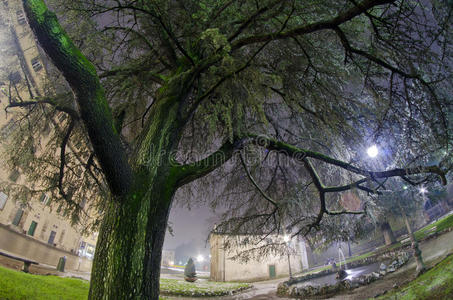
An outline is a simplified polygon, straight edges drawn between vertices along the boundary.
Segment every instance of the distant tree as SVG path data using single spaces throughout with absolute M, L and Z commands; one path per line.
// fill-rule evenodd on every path
M 194 281 L 192 280 L 196 278 L 196 272 L 195 265 L 192 259 L 193 258 L 189 258 L 189 260 L 188 260 L 184 270 L 184 275 L 187 281 Z
M 396 241 L 396 239 L 390 224 L 387 218 L 384 219 L 384 220 L 379 223 L 380 230 L 381 230 L 384 237 L 385 245 L 391 245 L 395 243 Z
M 423 273 L 426 269 L 422 256 L 422 253 L 418 246 L 418 242 L 415 237 L 409 219 L 410 216 L 423 209 L 424 200 L 413 187 L 404 186 L 399 190 L 395 187 L 393 191 L 383 192 L 379 197 L 379 203 L 387 215 L 390 214 L 396 217 L 402 217 L 404 222 L 414 251 L 414 255 L 417 265 L 416 269 L 419 274 Z
M 340 204 L 338 194 L 350 189 L 372 194 L 381 189 L 384 178 L 399 177 L 415 180 L 440 176 L 445 184 L 445 173 L 451 166 L 451 137 L 452 54 L 452 6 L 446 1 L 395 1 L 387 0 L 295 1 L 270 0 L 106 1 L 49 1 L 61 17 L 59 21 L 42 0 L 24 0 L 25 13 L 38 41 L 58 70 L 53 78 L 64 78 L 71 90 L 62 86 L 49 90 L 46 96 L 20 100 L 11 89 L 9 106 L 26 108 L 20 121 L 22 138 L 14 140 L 11 153 L 17 166 L 31 177 L 40 178 L 38 173 L 50 166 L 43 179 L 75 213 L 80 212 L 81 194 L 88 189 L 93 193 L 98 192 L 100 230 L 90 284 L 89 298 L 158 299 L 161 253 L 169 212 L 178 190 L 185 188 L 178 196 L 189 198 L 191 188 L 211 192 L 212 206 L 221 208 L 225 218 L 216 230 L 267 235 L 285 232 L 295 235 L 312 235 L 321 240 L 337 236 L 349 236 L 350 228 L 357 228 L 371 200 L 359 211 L 349 211 Z M 363 158 L 364 151 L 371 142 L 383 145 L 397 158 L 395 165 L 383 171 L 372 170 Z M 46 123 L 56 127 L 45 157 L 28 145 L 40 147 L 39 133 Z M 429 152 L 443 153 L 442 159 L 434 164 L 423 160 Z M 67 119 L 54 124 L 48 110 L 56 110 Z M 76 140 L 82 141 L 80 149 L 72 146 Z

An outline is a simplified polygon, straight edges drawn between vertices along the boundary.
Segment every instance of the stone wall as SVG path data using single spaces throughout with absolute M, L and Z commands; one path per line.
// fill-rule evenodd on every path
M 365 285 L 381 278 L 389 273 L 393 273 L 407 262 L 410 256 L 409 252 L 402 250 L 397 251 L 392 251 L 368 257 L 362 260 L 357 261 L 348 264 L 348 268 L 353 268 L 377 262 L 386 261 L 390 262 L 388 266 L 383 263 L 380 264 L 379 272 L 374 272 L 356 277 L 351 280 L 338 280 L 335 284 L 327 285 L 308 285 L 301 287 L 294 286 L 294 284 L 304 281 L 328 275 L 334 273 L 331 269 L 322 271 L 318 273 L 302 276 L 280 283 L 277 288 L 277 294 L 281 297 L 289 297 L 302 299 L 306 297 L 321 296 L 325 296 L 337 293 L 344 290 L 353 289 L 362 285 Z
M 70 252 L 59 249 L 51 245 L 42 242 L 13 230 L 4 225 L 0 224 L 0 249 L 15 255 L 24 257 L 47 265 L 56 266 L 60 257 L 66 256 L 66 261 L 65 270 L 69 271 L 73 270 L 87 272 L 91 271 L 92 261 L 86 258 L 82 258 Z

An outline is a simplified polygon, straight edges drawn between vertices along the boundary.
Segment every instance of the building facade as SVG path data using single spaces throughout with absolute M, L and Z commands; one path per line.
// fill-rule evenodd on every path
M 48 264 L 57 265 L 59 257 L 66 256 L 69 262 L 66 267 L 87 271 L 91 270 L 91 260 L 94 254 L 97 237 L 97 233 L 85 236 L 81 234 L 82 228 L 72 226 L 68 217 L 53 204 L 48 193 L 43 192 L 38 196 L 28 199 L 15 199 L 9 196 L 6 191 L 0 190 L 0 249 Z M 27 23 L 21 0 L 0 2 L 0 76 L 0 126 L 1 148 L 8 142 L 9 134 L 15 129 L 16 123 L 14 110 L 5 111 L 11 96 L 11 88 L 23 100 L 42 95 L 46 76 L 45 62 L 35 41 L 34 36 Z M 4 159 L 0 159 L 0 182 L 15 185 L 23 184 L 25 180 L 18 169 L 11 170 L 6 164 Z
M 232 237 L 226 235 L 214 233 L 210 235 L 209 241 L 210 245 L 211 264 L 210 273 L 210 280 L 215 281 L 243 281 L 248 282 L 271 279 L 280 277 L 289 276 L 290 268 L 292 274 L 300 273 L 301 271 L 309 268 L 308 263 L 306 247 L 304 242 L 296 240 L 291 242 L 288 246 L 291 248 L 290 255 L 284 254 L 266 256 L 259 259 L 251 259 L 246 262 L 231 259 L 240 251 L 248 251 L 252 246 L 241 247 L 240 249 L 231 247 L 226 248 L 227 239 Z M 246 238 L 246 236 L 238 236 L 234 238 L 242 239 Z

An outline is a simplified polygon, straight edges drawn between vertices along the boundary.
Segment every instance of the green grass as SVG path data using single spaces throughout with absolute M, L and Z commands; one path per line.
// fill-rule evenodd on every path
M 0 299 L 17 300 L 50 300 L 54 299 L 63 300 L 67 299 L 70 300 L 87 299 L 89 288 L 89 282 L 84 280 L 71 278 L 64 278 L 56 276 L 33 275 L 0 267 Z M 171 279 L 165 279 L 161 278 L 160 285 L 162 294 L 173 295 L 190 296 L 194 295 L 199 296 L 211 296 L 226 295 L 243 289 L 250 288 L 251 284 L 242 283 L 198 281 L 194 283 L 190 283 L 183 280 Z M 159 298 L 163 300 L 166 298 Z
M 192 296 L 216 296 L 227 295 L 241 290 L 246 289 L 251 287 L 251 285 L 246 283 L 222 282 L 198 281 L 191 283 L 183 280 L 173 279 L 165 279 L 161 278 L 161 284 L 160 286 L 162 294 L 167 295 Z
M 19 299 L 34 299 L 38 300 L 43 299 L 69 299 L 67 300 L 87 299 L 89 287 L 89 282 L 80 279 L 64 278 L 54 276 L 45 276 L 28 274 L 0 267 L 0 299 L 8 299 L 12 300 Z
M 375 251 L 372 251 L 368 252 L 358 256 L 356 256 L 346 259 L 346 263 L 348 263 L 363 259 L 364 259 L 371 256 L 375 254 Z
M 421 229 L 414 233 L 415 236 L 417 240 L 421 240 L 422 239 L 428 235 L 429 230 L 436 226 L 436 229 L 432 232 L 434 233 L 438 233 L 448 228 L 453 227 L 453 214 L 452 214 L 433 223 Z
M 420 276 L 416 279 L 400 289 L 380 297 L 377 299 L 386 300 L 396 299 L 401 300 L 418 299 L 416 300 L 431 299 L 442 300 L 453 299 L 453 255 L 450 255 L 433 268 Z

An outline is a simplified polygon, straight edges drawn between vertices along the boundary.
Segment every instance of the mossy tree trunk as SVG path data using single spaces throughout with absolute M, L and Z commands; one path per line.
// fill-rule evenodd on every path
M 150 178 L 146 178 L 145 171 L 141 180 L 137 180 L 134 192 L 127 196 L 123 205 L 116 201 L 111 201 L 102 224 L 98 240 L 92 272 L 89 299 L 158 299 L 161 255 L 171 202 L 176 189 L 160 184 L 167 178 L 159 172 Z
M 170 208 L 173 197 L 178 187 L 177 165 L 171 162 L 171 155 L 178 143 L 181 130 L 178 120 L 178 101 L 170 97 L 163 97 L 154 104 L 151 113 L 153 117 L 147 125 L 148 130 L 141 136 L 141 144 L 133 158 L 134 182 L 130 192 L 124 196 L 114 196 L 107 209 L 100 232 L 93 266 L 90 290 L 90 299 L 158 299 L 161 255 Z
M 133 153 L 126 157 L 118 133 L 121 128 L 116 128 L 100 82 L 94 67 L 75 46 L 59 24 L 54 14 L 49 11 L 42 0 L 24 0 L 24 8 L 32 28 L 40 43 L 55 65 L 62 72 L 75 94 L 80 116 L 71 116 L 82 120 L 87 130 L 96 155 L 112 191 L 101 227 L 93 266 L 89 297 L 91 299 L 158 299 L 161 254 L 171 203 L 178 187 L 208 173 L 217 167 L 214 163 L 211 169 L 209 156 L 199 169 L 196 164 L 185 166 L 180 165 L 173 161 L 171 156 L 177 149 L 186 118 L 183 114 L 187 97 L 190 91 L 196 72 L 179 70 L 173 77 L 164 82 L 155 96 L 148 120 L 144 125 L 141 133 L 134 144 Z

